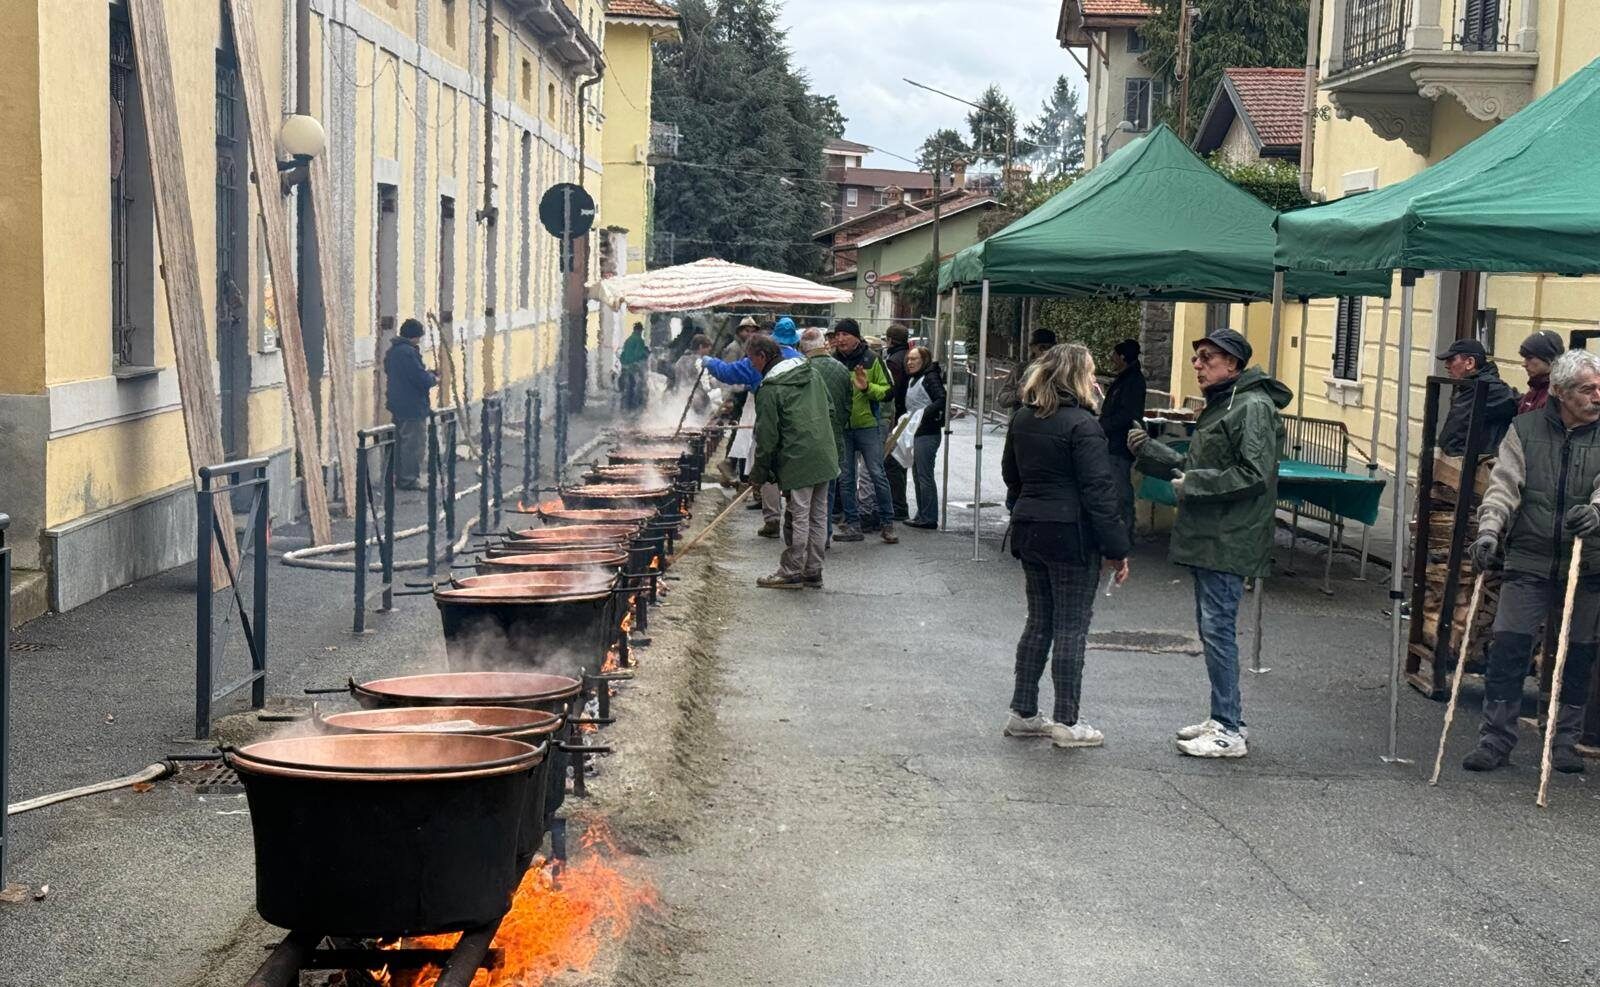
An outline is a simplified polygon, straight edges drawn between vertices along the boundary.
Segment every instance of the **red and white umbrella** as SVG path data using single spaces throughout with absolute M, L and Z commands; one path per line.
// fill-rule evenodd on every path
M 710 258 L 696 262 L 603 280 L 599 286 L 602 301 L 611 308 L 627 307 L 634 312 L 690 311 L 739 304 L 820 305 L 848 303 L 854 294 L 800 278 Z

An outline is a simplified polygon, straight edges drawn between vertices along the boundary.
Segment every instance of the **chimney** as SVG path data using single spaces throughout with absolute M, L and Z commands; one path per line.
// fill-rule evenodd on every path
M 959 157 L 950 162 L 951 182 L 951 189 L 963 189 L 966 185 L 966 172 L 967 162 Z
M 1015 163 L 1006 170 L 1002 177 L 1003 186 L 1009 191 L 1019 189 L 1026 184 L 1031 173 L 1031 167 L 1021 163 Z

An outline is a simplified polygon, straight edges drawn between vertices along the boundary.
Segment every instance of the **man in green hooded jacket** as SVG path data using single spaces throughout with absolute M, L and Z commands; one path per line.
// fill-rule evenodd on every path
M 1177 731 L 1179 751 L 1196 757 L 1245 757 L 1247 749 L 1238 680 L 1240 663 L 1235 628 L 1246 577 L 1262 578 L 1269 574 L 1274 533 L 1278 463 L 1285 436 L 1280 411 L 1292 399 L 1290 389 L 1249 364 L 1253 350 L 1243 335 L 1222 327 L 1195 342 L 1191 365 L 1207 400 L 1186 453 L 1154 440 L 1137 423 L 1126 440 L 1144 474 L 1171 480 L 1178 502 L 1178 515 L 1170 538 L 1170 561 L 1191 568 L 1195 586 L 1197 618 L 1211 689 L 1210 718 Z
M 637 410 L 643 408 L 646 398 L 646 363 L 650 353 L 649 348 L 643 337 L 643 323 L 636 322 L 629 337 L 624 343 L 619 355 L 621 386 L 621 406 L 623 410 Z
M 834 435 L 829 398 L 823 378 L 804 357 L 784 358 L 776 341 L 766 336 L 753 336 L 746 344 L 746 356 L 763 378 L 756 396 L 755 446 L 748 478 L 751 484 L 775 483 L 787 498 L 792 522 L 792 538 L 783 551 L 778 571 L 757 581 L 760 587 L 790 589 L 822 586 L 822 568 L 827 536 L 828 484 L 839 475 L 838 451 Z

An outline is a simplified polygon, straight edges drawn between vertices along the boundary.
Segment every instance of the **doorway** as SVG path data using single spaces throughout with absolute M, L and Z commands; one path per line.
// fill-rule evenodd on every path
M 394 185 L 380 183 L 377 187 L 378 220 L 374 266 L 376 292 L 374 358 L 374 422 L 387 423 L 385 357 L 395 331 L 398 301 L 398 188 Z

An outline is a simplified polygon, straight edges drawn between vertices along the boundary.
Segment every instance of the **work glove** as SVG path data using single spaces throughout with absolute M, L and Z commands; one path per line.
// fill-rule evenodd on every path
M 1170 482 L 1175 498 L 1181 501 L 1184 495 L 1184 488 L 1185 474 L 1181 472 L 1175 473 Z
M 1126 437 L 1126 445 L 1129 451 L 1137 456 L 1141 448 L 1149 439 L 1148 433 L 1144 428 L 1136 426 L 1129 431 Z
M 1475 570 L 1479 572 L 1486 571 L 1491 565 L 1499 551 L 1499 539 L 1497 534 L 1493 532 L 1485 532 L 1479 534 L 1477 538 L 1467 547 L 1467 553 Z
M 1575 537 L 1588 539 L 1600 531 L 1600 509 L 1592 504 L 1585 503 L 1570 508 L 1565 515 L 1564 520 L 1565 531 Z

